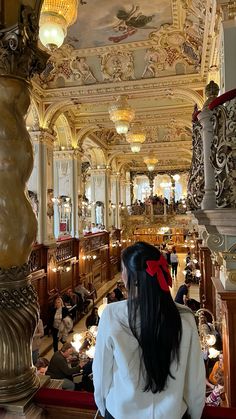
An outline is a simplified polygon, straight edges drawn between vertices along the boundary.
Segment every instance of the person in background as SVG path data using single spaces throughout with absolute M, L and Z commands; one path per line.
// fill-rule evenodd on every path
M 178 290 L 175 298 L 175 302 L 182 305 L 187 305 L 188 299 L 189 299 L 188 297 L 189 289 L 191 285 L 191 282 L 187 277 L 184 282 L 185 283 L 181 285 Z
M 114 291 L 110 291 L 112 292 L 109 292 L 106 296 L 108 304 L 113 303 L 118 301 L 117 299 Z
M 70 288 L 63 294 L 62 298 L 64 303 L 66 307 L 68 307 L 70 314 L 73 320 L 75 319 L 77 310 L 78 310 L 77 302 L 77 295 L 74 293 L 73 292 L 71 288 Z
M 100 232 L 100 230 L 97 223 L 96 226 L 94 222 L 93 224 L 92 222 L 91 229 L 92 234 Z
M 71 343 L 64 343 L 60 351 L 55 352 L 51 359 L 48 367 L 47 374 L 53 379 L 63 379 L 62 389 L 69 390 L 75 390 L 75 385 L 73 381 L 73 375 L 81 372 L 81 366 L 79 365 L 75 367 L 71 367 L 68 365 L 68 361 L 74 351 L 74 349 Z
M 32 361 L 35 366 L 39 357 L 39 351 L 41 343 L 41 339 L 44 335 L 44 330 L 43 323 L 41 319 L 39 319 L 39 321 L 34 333 L 32 343 Z
M 95 391 L 95 401 L 102 415 L 107 419 L 139 419 L 162 418 L 181 419 L 187 411 L 192 419 L 200 419 L 205 401 L 205 369 L 200 346 L 199 338 L 194 317 L 191 311 L 183 306 L 177 306 L 172 299 L 169 288 L 173 284 L 166 260 L 155 247 L 143 242 L 138 242 L 122 251 L 122 278 L 128 290 L 128 299 L 113 304 L 107 305 L 102 314 L 98 328 L 93 369 L 93 376 Z
M 47 358 L 41 357 L 40 359 L 39 357 L 35 365 L 36 369 L 36 374 L 39 375 L 46 375 L 46 373 L 48 368 L 49 362 Z
M 173 249 L 172 253 L 170 255 L 170 259 L 172 271 L 172 278 L 176 278 L 177 276 L 177 272 L 179 261 L 178 256 L 175 249 Z
M 217 377 L 215 377 L 216 372 L 219 372 L 220 369 L 224 375 L 224 365 L 223 360 L 223 356 L 222 352 L 219 356 L 219 357 L 218 361 L 216 361 L 209 376 L 209 380 L 212 384 L 217 385 Z
M 49 321 L 50 330 L 52 331 L 53 342 L 53 346 L 54 352 L 58 351 L 59 330 L 62 320 L 69 315 L 68 309 L 64 306 L 63 300 L 59 297 L 57 297 L 54 303 L 54 307 L 51 311 Z
M 99 320 L 100 320 L 98 314 L 98 309 L 97 307 L 93 307 L 91 314 L 86 318 L 86 327 L 87 329 L 91 327 L 92 326 L 98 326 Z
M 123 291 L 123 286 L 124 286 L 123 282 L 119 281 L 117 283 L 117 287 L 112 291 L 115 293 L 115 297 L 117 301 L 120 301 L 124 299 L 125 298 L 122 289 Z
M 87 311 L 88 313 L 88 310 L 87 310 L 90 303 L 91 300 L 92 302 L 92 299 L 90 299 L 91 294 L 89 290 L 84 286 L 82 281 L 80 279 L 78 283 L 74 290 L 78 297 L 79 297 L 78 306 L 79 309 L 82 313 L 83 314 Z

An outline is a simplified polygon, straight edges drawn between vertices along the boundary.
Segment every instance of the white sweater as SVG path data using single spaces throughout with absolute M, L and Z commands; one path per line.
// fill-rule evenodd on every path
M 95 401 L 103 417 L 106 408 L 115 419 L 181 419 L 187 408 L 192 419 L 200 419 L 205 400 L 205 369 L 194 318 L 189 309 L 178 305 L 182 321 L 182 327 L 183 331 L 180 349 L 180 364 L 172 363 L 171 371 L 175 379 L 169 377 L 167 388 L 162 393 L 143 392 L 143 382 L 142 375 L 139 381 L 140 350 L 138 343 L 131 331 L 128 324 L 127 301 L 109 304 L 102 314 L 99 326 L 93 368 L 93 374 L 95 390 Z

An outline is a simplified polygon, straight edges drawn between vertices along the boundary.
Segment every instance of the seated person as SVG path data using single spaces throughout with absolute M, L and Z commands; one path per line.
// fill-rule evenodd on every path
M 109 292 L 106 296 L 108 305 L 110 303 L 111 303 L 119 301 L 117 299 L 114 291 L 113 291 L 111 292 Z
M 120 301 L 125 299 L 123 292 L 124 285 L 123 282 L 119 281 L 117 282 L 117 286 L 113 291 L 115 294 L 115 298 L 116 296 L 117 301 Z
M 188 297 L 188 295 L 189 289 L 192 283 L 192 282 L 190 279 L 186 278 L 183 285 L 180 286 L 178 290 L 175 298 L 175 302 L 180 304 L 188 306 L 191 310 L 196 311 L 200 308 L 200 303 L 196 300 Z
M 98 309 L 97 307 L 93 307 L 91 314 L 86 318 L 86 327 L 87 329 L 91 327 L 92 326 L 98 326 L 99 320 L 100 320 L 98 314 Z
M 91 231 L 93 234 L 96 233 L 100 232 L 100 230 L 97 223 L 95 226 L 95 223 L 92 223 L 91 227 Z
M 65 343 L 59 351 L 55 352 L 51 359 L 48 367 L 47 374 L 53 379 L 63 379 L 62 389 L 69 390 L 75 390 L 75 385 L 73 381 L 73 375 L 81 373 L 81 366 L 79 365 L 75 367 L 70 367 L 68 364 L 68 360 L 70 360 L 71 356 L 74 351 L 74 349 L 71 343 Z
M 215 371 L 215 376 L 214 376 L 216 383 L 213 387 L 212 391 L 206 399 L 206 405 L 215 406 L 220 406 L 223 398 L 224 388 L 224 374 L 221 368 L 217 368 L 219 369 Z
M 191 287 L 191 282 L 190 280 L 186 278 L 183 285 L 180 286 L 178 290 L 174 301 L 179 304 L 186 305 L 187 305 L 188 300 L 188 296 L 190 285 Z
M 92 360 L 89 360 L 84 366 L 82 370 L 82 380 L 77 386 L 77 390 L 81 391 L 85 391 L 94 393 L 94 389 L 92 377 Z
M 216 361 L 209 376 L 209 380 L 212 384 L 216 385 L 217 384 L 217 380 L 218 376 L 215 377 L 216 372 L 218 374 L 220 369 L 221 370 L 223 374 L 224 372 L 223 356 L 222 352 L 219 356 L 219 357 L 218 361 Z
M 72 318 L 74 320 L 76 316 L 76 312 L 78 308 L 77 303 L 78 303 L 78 299 L 76 294 L 74 293 L 73 292 L 71 288 L 70 288 L 63 294 L 62 299 L 66 307 L 67 307 Z
M 39 357 L 35 365 L 36 369 L 36 374 L 39 375 L 45 375 L 47 371 L 49 363 L 48 359 L 43 357 L 40 358 Z
M 91 294 L 89 290 L 85 288 L 82 282 L 83 281 L 79 281 L 77 286 L 75 288 L 75 292 L 79 298 L 78 304 L 79 308 L 80 311 L 84 314 L 87 310 L 90 303 L 90 301 L 94 301 L 90 297 Z

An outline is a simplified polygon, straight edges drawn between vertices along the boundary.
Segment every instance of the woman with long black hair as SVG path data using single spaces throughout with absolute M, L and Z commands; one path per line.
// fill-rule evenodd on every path
M 128 300 L 122 301 L 108 305 L 102 314 L 99 326 L 93 368 L 93 373 L 96 403 L 101 413 L 105 418 L 126 419 L 180 419 L 188 412 L 192 419 L 200 419 L 205 399 L 205 372 L 196 325 L 192 312 L 187 308 L 178 305 L 173 302 L 169 289 L 172 283 L 166 260 L 155 247 L 143 242 L 139 242 L 123 250 L 122 256 L 123 279 L 128 290 Z

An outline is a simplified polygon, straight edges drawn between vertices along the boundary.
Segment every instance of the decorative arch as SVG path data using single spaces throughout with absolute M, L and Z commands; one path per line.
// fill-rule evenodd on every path
M 173 90 L 174 95 L 175 95 L 186 100 L 191 102 L 194 106 L 196 103 L 199 109 L 201 109 L 202 108 L 204 104 L 204 100 L 202 96 L 199 93 L 187 88 L 182 88 L 174 87 Z
M 55 123 L 55 122 L 61 114 L 65 112 L 67 109 L 72 107 L 73 106 L 71 102 L 71 100 L 67 100 L 67 101 L 63 103 L 59 102 L 51 104 L 47 109 L 44 114 L 44 119 L 42 123 L 43 128 L 48 129 L 52 129 Z
M 58 144 L 60 147 L 64 147 L 67 149 L 71 147 L 72 147 L 72 135 L 70 126 L 66 117 L 64 114 L 61 114 L 57 119 L 54 124 L 54 127 L 57 134 L 57 140 Z

